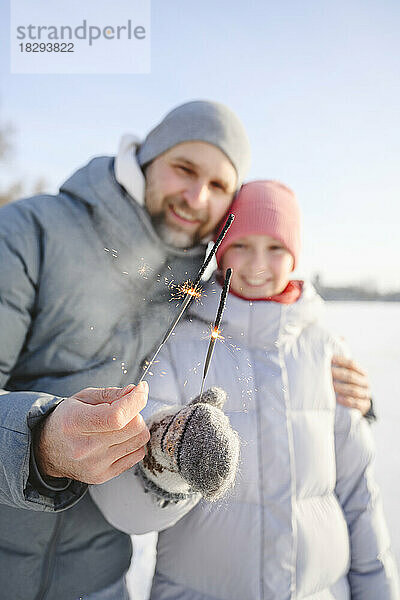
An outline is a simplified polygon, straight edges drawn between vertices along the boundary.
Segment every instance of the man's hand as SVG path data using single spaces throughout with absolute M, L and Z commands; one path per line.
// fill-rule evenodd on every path
M 120 474 L 142 460 L 145 454 L 145 446 L 150 437 L 148 429 L 140 413 L 147 403 L 148 387 L 147 382 L 141 382 L 138 386 L 130 385 L 124 388 L 87 388 L 62 401 L 52 413 L 45 419 L 40 433 L 37 437 L 34 450 L 37 464 L 42 475 L 53 477 L 65 477 L 90 484 L 102 483 Z
M 353 361 L 339 356 L 334 356 L 332 360 L 332 370 L 333 384 L 336 395 L 337 402 L 345 406 L 356 408 L 364 415 L 368 412 L 371 406 L 371 394 L 366 373 Z

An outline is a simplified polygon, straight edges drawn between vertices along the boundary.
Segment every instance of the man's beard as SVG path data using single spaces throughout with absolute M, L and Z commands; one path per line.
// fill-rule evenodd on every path
M 153 226 L 159 237 L 167 244 L 179 248 L 189 248 L 198 245 L 201 241 L 197 233 L 192 234 L 172 227 L 165 222 L 165 214 L 160 214 L 151 217 Z

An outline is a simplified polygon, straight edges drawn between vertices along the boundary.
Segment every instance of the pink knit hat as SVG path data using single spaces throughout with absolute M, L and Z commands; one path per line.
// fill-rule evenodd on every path
M 244 184 L 239 191 L 228 212 L 235 214 L 235 219 L 216 252 L 218 266 L 224 253 L 235 240 L 244 236 L 254 234 L 261 234 L 268 235 L 280 241 L 289 251 L 292 255 L 294 260 L 293 270 L 298 260 L 300 249 L 300 210 L 294 192 L 281 183 L 276 181 L 261 180 Z M 221 227 L 216 236 L 221 232 Z

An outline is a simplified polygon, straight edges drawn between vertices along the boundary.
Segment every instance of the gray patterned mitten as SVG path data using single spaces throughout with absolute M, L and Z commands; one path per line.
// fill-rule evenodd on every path
M 239 438 L 222 409 L 226 399 L 226 392 L 215 387 L 204 392 L 200 401 L 199 396 L 186 406 L 174 406 L 160 411 L 151 417 L 147 422 L 151 435 L 145 458 L 139 463 L 138 472 L 144 483 L 145 487 L 161 500 L 174 501 L 186 498 L 193 493 L 200 493 L 205 499 L 213 501 L 223 496 L 234 483 L 239 459 Z

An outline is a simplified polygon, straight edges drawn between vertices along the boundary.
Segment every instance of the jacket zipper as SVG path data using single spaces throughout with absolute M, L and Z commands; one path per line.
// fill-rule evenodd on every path
M 47 550 L 42 570 L 42 574 L 40 588 L 34 600 L 44 600 L 47 593 L 50 580 L 53 570 L 55 559 L 55 550 L 60 536 L 62 524 L 64 519 L 64 513 L 59 513 L 56 518 L 56 522 Z
M 257 452 L 258 474 L 258 486 L 260 497 L 260 504 L 259 508 L 260 514 L 260 537 L 259 572 L 259 600 L 264 600 L 264 577 L 265 547 L 266 539 L 265 541 L 264 504 L 264 496 L 265 492 L 264 485 L 263 460 L 262 451 L 262 429 L 261 425 L 262 421 L 261 416 L 261 410 L 258 391 L 258 385 L 256 371 L 253 367 L 251 367 L 253 375 L 253 385 L 256 390 L 254 396 L 257 419 L 256 425 L 257 435 Z M 248 361 L 252 366 L 254 363 L 251 350 L 249 350 L 248 357 Z M 252 312 L 251 317 L 252 320 Z

